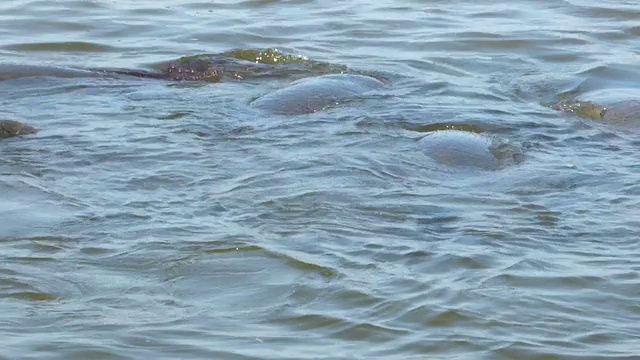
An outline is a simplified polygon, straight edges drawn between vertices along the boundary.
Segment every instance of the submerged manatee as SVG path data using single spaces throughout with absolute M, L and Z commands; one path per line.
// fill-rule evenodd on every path
M 607 123 L 625 127 L 631 127 L 640 128 L 640 100 L 627 100 L 618 102 L 605 106 L 589 102 L 576 101 L 566 102 L 554 105 L 553 108 L 557 110 L 574 113 L 576 115 L 583 118 L 602 121 Z
M 471 168 L 485 170 L 497 170 L 509 165 L 517 163 L 521 161 L 522 154 L 517 148 L 510 144 L 493 137 L 476 133 L 458 130 L 440 130 L 429 133 L 419 141 L 419 146 L 423 153 L 439 164 L 454 168 Z
M 251 103 L 255 107 L 275 113 L 289 115 L 313 113 L 334 105 L 359 97 L 369 92 L 383 87 L 384 83 L 372 77 L 362 75 L 342 74 L 333 74 L 302 79 L 294 82 L 289 86 L 258 98 Z
M 22 135 L 29 134 L 33 134 L 38 131 L 34 128 L 21 122 L 10 120 L 0 120 L 0 139 L 12 137 Z
M 103 76 L 102 74 L 89 70 L 60 67 L 36 65 L 10 64 L 0 64 L 0 81 L 31 77 L 46 77 L 69 78 L 75 78 L 90 77 Z

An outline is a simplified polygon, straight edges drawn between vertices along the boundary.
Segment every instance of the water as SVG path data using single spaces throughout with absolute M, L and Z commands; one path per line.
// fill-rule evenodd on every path
M 200 86 L 179 86 L 155 79 L 22 77 L 0 82 L 2 118 L 21 120 L 40 129 L 38 134 L 0 141 L 0 359 L 8 359 L 586 359 L 640 359 L 640 169 L 639 160 L 640 133 L 554 111 L 548 105 L 569 94 L 595 102 L 638 98 L 640 5 L 630 1 L 437 1 L 355 1 L 331 4 L 317 0 L 279 1 L 40 1 L 10 0 L 0 3 L 0 64 L 138 68 L 186 55 L 220 52 L 235 48 L 276 48 L 316 60 L 387 74 L 390 86 L 366 99 L 301 117 L 272 114 L 248 106 L 253 99 L 287 85 L 285 79 L 222 82 Z M 496 171 L 470 171 L 433 165 L 417 145 L 428 130 L 456 124 L 477 128 L 521 147 L 521 161 Z

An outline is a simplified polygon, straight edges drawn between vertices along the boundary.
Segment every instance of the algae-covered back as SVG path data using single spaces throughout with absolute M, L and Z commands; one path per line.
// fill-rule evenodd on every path
M 311 60 L 301 55 L 286 54 L 272 48 L 262 50 L 256 49 L 237 49 L 215 54 L 206 53 L 181 57 L 176 60 L 163 63 L 156 66 L 163 76 L 170 80 L 182 80 L 216 82 L 220 81 L 224 78 L 239 79 L 248 79 L 268 77 L 303 77 L 324 74 L 336 74 L 349 72 L 347 66 Z
M 38 131 L 34 128 L 18 121 L 10 120 L 0 120 L 0 139 L 12 137 L 21 135 L 32 134 Z
M 304 63 L 309 62 L 309 59 L 301 55 L 295 55 L 285 54 L 274 48 L 268 48 L 263 50 L 255 49 L 234 49 L 217 55 L 230 57 L 253 62 L 258 63 L 274 65 L 292 63 Z
M 87 68 L 77 68 L 73 66 L 64 66 L 17 64 L 0 64 L 0 81 L 28 77 L 112 77 L 129 76 L 143 78 L 150 78 L 177 81 L 189 81 L 218 82 L 224 79 L 234 79 L 238 80 L 262 78 L 286 78 L 292 80 L 306 77 L 330 74 L 356 73 L 344 65 L 311 60 L 301 55 L 285 54 L 276 49 L 268 48 L 263 50 L 255 49 L 236 49 L 214 54 L 206 53 L 180 57 L 178 59 L 150 65 L 150 69 L 104 68 L 95 67 Z
M 553 105 L 552 108 L 556 110 L 575 114 L 577 116 L 588 119 L 599 120 L 603 119 L 606 109 L 604 106 L 589 102 L 579 101 L 566 101 L 568 102 L 563 102 Z
M 329 73 L 343 73 L 349 70 L 347 66 L 338 64 L 333 64 L 309 59 L 308 57 L 301 55 L 286 54 L 275 48 L 268 48 L 264 49 L 234 49 L 214 55 L 227 57 L 259 64 L 274 65 L 289 65 L 296 64 L 303 65 L 313 71 Z
M 228 57 L 255 63 L 274 65 L 293 63 L 305 63 L 309 61 L 306 57 L 299 55 L 282 54 L 279 50 L 272 48 L 268 48 L 263 50 L 255 49 L 235 49 L 219 53 L 205 53 L 181 57 L 176 62 L 185 63 L 195 59 L 204 59 L 216 56 Z
M 595 103 L 575 100 L 558 103 L 551 107 L 557 110 L 572 113 L 579 117 L 587 119 L 596 120 L 611 124 L 622 126 L 640 126 L 640 100 L 626 100 L 604 105 L 600 105 Z

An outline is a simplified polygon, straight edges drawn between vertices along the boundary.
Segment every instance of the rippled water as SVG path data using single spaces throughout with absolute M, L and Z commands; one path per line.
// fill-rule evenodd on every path
M 1 117 L 23 121 L 41 130 L 38 134 L 0 141 L 0 359 L 431 359 L 640 359 L 640 132 L 557 112 L 548 105 L 570 96 L 599 103 L 637 98 L 640 93 L 640 5 L 634 1 L 430 1 L 324 2 L 317 0 L 281 1 L 44 1 L 6 0 L 0 3 L 0 64 L 136 68 L 186 55 L 221 52 L 236 48 L 275 48 L 317 60 L 386 74 L 388 86 L 366 98 L 307 115 L 274 115 L 251 107 L 249 102 L 286 85 L 287 79 L 232 81 L 192 86 L 151 79 L 24 77 L 5 71 L 0 86 Z M 493 172 L 435 165 L 418 144 L 431 129 L 457 126 L 481 131 L 518 146 L 522 159 Z

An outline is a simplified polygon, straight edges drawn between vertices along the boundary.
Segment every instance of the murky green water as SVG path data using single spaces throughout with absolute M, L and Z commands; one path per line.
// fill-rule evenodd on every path
M 640 4 L 630 1 L 404 1 L 352 2 L 294 1 L 44 1 L 6 0 L 0 3 L 0 81 L 0 118 L 20 120 L 40 129 L 38 134 L 0 140 L 0 359 L 640 359 L 640 131 L 584 119 L 550 109 L 549 105 L 570 96 L 599 103 L 640 98 Z M 272 48 L 360 71 L 385 74 L 386 87 L 360 99 L 304 115 L 273 114 L 251 106 L 252 100 L 286 86 L 290 77 L 194 84 L 130 77 L 23 76 L 5 65 L 143 69 L 158 62 L 201 53 L 217 53 L 236 48 Z M 491 171 L 442 166 L 425 154 L 421 139 L 444 127 L 494 136 L 516 147 L 518 159 Z

